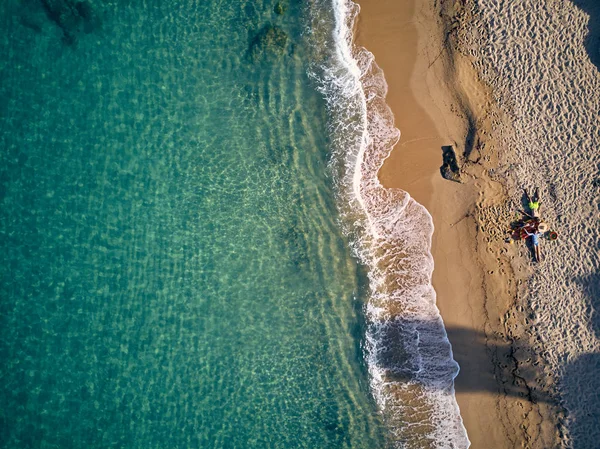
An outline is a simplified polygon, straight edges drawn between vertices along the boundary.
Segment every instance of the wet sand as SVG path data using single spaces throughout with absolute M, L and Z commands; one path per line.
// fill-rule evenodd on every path
M 468 59 L 452 49 L 452 38 L 446 38 L 452 23 L 460 23 L 459 11 L 445 10 L 443 16 L 425 0 L 361 0 L 356 42 L 372 52 L 383 71 L 389 87 L 387 101 L 395 115 L 396 125 L 402 133 L 400 140 L 378 175 L 384 187 L 400 187 L 426 207 L 432 216 L 435 227 L 432 244 L 434 263 L 433 284 L 437 294 L 437 304 L 442 316 L 461 372 L 455 380 L 456 396 L 472 448 L 554 447 L 557 436 L 556 427 L 551 417 L 555 412 L 552 399 L 535 386 L 537 371 L 531 364 L 530 349 L 514 342 L 520 341 L 524 330 L 517 326 L 512 315 L 520 285 L 530 272 L 526 252 L 516 255 L 507 249 L 503 239 L 505 225 L 498 218 L 510 219 L 505 186 L 488 175 L 498 164 L 498 148 L 492 136 L 494 127 L 502 121 L 502 116 L 494 107 L 489 89 L 481 83 Z M 450 181 L 441 176 L 442 146 L 454 145 L 461 167 L 461 183 Z

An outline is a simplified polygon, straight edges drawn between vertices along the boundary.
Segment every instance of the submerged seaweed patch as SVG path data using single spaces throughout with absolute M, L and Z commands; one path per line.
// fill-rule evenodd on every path
M 90 3 L 86 1 L 60 0 L 39 0 L 48 18 L 57 26 L 62 30 L 64 43 L 71 45 L 76 43 L 78 35 L 82 33 L 89 34 L 100 26 L 99 16 Z
M 274 10 L 276 14 L 281 15 L 283 15 L 286 11 L 288 7 L 289 6 L 287 2 L 283 1 L 279 1 L 275 6 Z
M 251 59 L 255 61 L 262 57 L 269 56 L 275 56 L 279 57 L 284 54 L 288 43 L 289 37 L 285 31 L 276 25 L 268 24 L 261 28 L 251 40 L 248 52 Z

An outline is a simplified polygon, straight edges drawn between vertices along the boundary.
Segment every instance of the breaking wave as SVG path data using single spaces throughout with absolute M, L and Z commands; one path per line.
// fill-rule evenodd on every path
M 331 118 L 329 125 L 333 151 L 331 165 L 344 231 L 350 236 L 354 252 L 368 268 L 370 295 L 367 308 L 368 326 L 365 347 L 371 382 L 371 388 L 390 432 L 393 445 L 400 448 L 464 448 L 470 445 L 454 394 L 454 380 L 459 370 L 436 305 L 436 295 L 431 283 L 433 260 L 430 252 L 433 223 L 430 214 L 404 190 L 383 188 L 378 179 L 378 171 L 400 137 L 400 131 L 395 127 L 393 114 L 386 103 L 387 85 L 383 74 L 369 51 L 353 44 L 353 31 L 359 6 L 348 0 L 333 0 L 333 11 L 330 16 L 322 14 L 323 8 L 313 9 L 311 32 L 320 49 L 310 73 L 327 102 Z M 330 35 L 333 24 L 334 34 Z

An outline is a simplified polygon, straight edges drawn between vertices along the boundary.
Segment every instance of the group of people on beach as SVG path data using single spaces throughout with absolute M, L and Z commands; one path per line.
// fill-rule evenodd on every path
M 532 218 L 535 223 L 534 229 L 529 230 L 525 225 L 522 229 L 528 238 L 530 238 L 533 245 L 534 253 L 536 262 L 541 262 L 541 257 L 539 245 L 539 239 L 547 229 L 544 223 L 540 223 L 540 205 L 539 190 L 537 187 L 533 196 L 529 195 L 526 189 L 524 189 L 525 197 L 527 201 L 529 212 L 525 214 Z

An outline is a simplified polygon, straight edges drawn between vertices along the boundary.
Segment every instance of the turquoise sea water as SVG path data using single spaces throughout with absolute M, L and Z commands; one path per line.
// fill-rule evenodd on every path
M 0 175 L 0 280 L 0 448 L 382 448 L 387 439 L 371 396 L 361 348 L 364 278 L 339 230 L 332 183 L 327 174 L 328 140 L 326 106 L 306 74 L 315 50 L 307 41 L 309 18 L 303 2 L 229 2 L 188 0 L 165 2 L 38 0 L 9 0 L 0 6 Z

